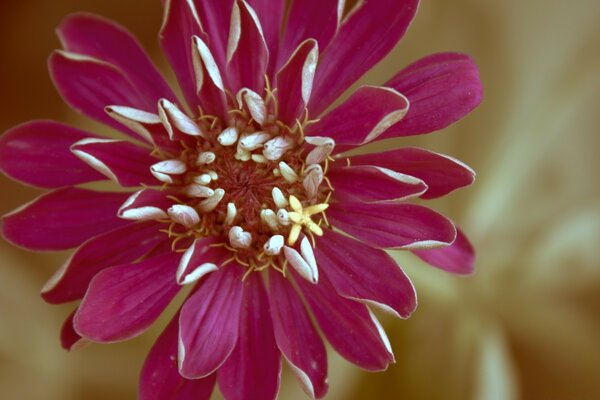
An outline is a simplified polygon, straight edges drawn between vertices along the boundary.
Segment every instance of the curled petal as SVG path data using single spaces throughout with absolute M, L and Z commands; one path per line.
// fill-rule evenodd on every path
M 126 141 L 107 139 L 86 138 L 74 143 L 71 147 L 71 152 L 82 160 L 96 170 L 124 187 L 140 186 L 142 184 L 150 185 L 157 183 L 149 169 L 150 165 L 156 163 L 157 159 L 150 155 L 150 150 L 145 148 L 140 147 L 130 142 Z
M 177 282 L 182 285 L 196 282 L 209 273 L 217 270 L 222 262 L 229 257 L 229 253 L 221 247 L 210 246 L 217 240 L 210 238 L 201 238 L 195 240 L 191 246 L 184 252 L 179 264 L 176 275 Z
M 196 90 L 198 97 L 198 102 L 205 112 L 223 118 L 227 117 L 227 104 L 224 86 L 220 70 L 214 57 L 207 44 L 197 35 L 192 38 L 193 44 L 192 53 L 196 84 Z
M 349 158 L 351 165 L 373 165 L 418 178 L 425 182 L 428 188 L 420 197 L 424 199 L 431 199 L 440 197 L 462 187 L 470 185 L 475 180 L 475 171 L 463 163 L 451 157 L 418 148 L 402 148 L 385 152 L 359 155 Z
M 167 216 L 167 209 L 172 205 L 172 200 L 167 198 L 168 194 L 157 190 L 149 189 L 142 189 L 128 197 L 118 210 L 118 216 L 124 219 L 138 221 L 166 218 Z
M 363 86 L 358 89 L 344 102 L 314 124 L 309 125 L 305 131 L 307 136 L 317 136 L 325 134 L 335 141 L 338 145 L 355 147 L 373 141 L 390 127 L 402 119 L 406 114 L 409 108 L 408 99 L 400 93 L 390 88 L 370 86 Z

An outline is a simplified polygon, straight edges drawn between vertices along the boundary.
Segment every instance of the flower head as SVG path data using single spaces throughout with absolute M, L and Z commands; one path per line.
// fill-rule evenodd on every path
M 350 157 L 344 152 L 377 140 L 430 132 L 456 121 L 480 103 L 481 91 L 476 68 L 467 56 L 451 53 L 432 55 L 404 69 L 383 86 L 361 86 L 333 110 L 324 112 L 353 82 L 388 53 L 404 33 L 417 8 L 417 0 L 362 2 L 345 11 L 343 1 L 291 1 L 284 24 L 286 1 L 165 1 L 165 16 L 160 35 L 161 46 L 175 72 L 186 102 L 177 98 L 135 40 L 124 29 L 95 15 L 79 14 L 68 17 L 58 29 L 64 48 L 50 56 L 50 72 L 57 88 L 69 106 L 124 133 L 134 140 L 106 139 L 53 121 L 35 121 L 13 128 L 0 139 L 0 167 L 8 177 L 53 190 L 3 218 L 3 235 L 15 244 L 34 250 L 78 249 L 43 289 L 42 296 L 51 303 L 82 300 L 63 327 L 63 345 L 68 349 L 84 341 L 109 342 L 130 339 L 148 329 L 184 285 L 192 286 L 189 295 L 150 353 L 141 375 L 140 398 L 203 398 L 211 394 L 216 379 L 226 399 L 276 397 L 283 355 L 310 397 L 323 397 L 327 390 L 327 363 L 325 349 L 310 314 L 332 346 L 344 357 L 366 370 L 384 370 L 394 358 L 388 339 L 371 308 L 379 308 L 406 319 L 417 305 L 413 285 L 383 249 L 408 249 L 437 267 L 464 274 L 472 271 L 473 253 L 466 239 L 448 218 L 408 200 L 437 198 L 472 182 L 474 171 L 454 159 L 418 148 L 405 148 Z M 97 192 L 78 185 L 107 178 L 132 191 Z

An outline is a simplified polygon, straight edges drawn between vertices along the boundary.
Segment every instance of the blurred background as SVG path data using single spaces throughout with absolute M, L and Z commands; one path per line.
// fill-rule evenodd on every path
M 599 183 L 600 77 L 600 3 L 596 0 L 559 1 L 555 0 L 423 0 L 418 16 L 404 40 L 388 58 L 362 80 L 371 83 L 382 83 L 401 67 L 429 53 L 449 50 L 470 53 L 479 65 L 485 93 L 483 104 L 465 120 L 437 134 L 403 139 L 401 145 L 417 145 L 457 157 L 478 171 L 477 184 L 431 204 L 451 217 L 468 232 L 478 251 L 477 272 L 469 278 L 455 277 L 429 267 L 407 254 L 393 253 L 414 281 L 419 297 L 419 307 L 411 319 L 404 321 L 383 319 L 398 361 L 386 373 L 364 373 L 330 352 L 330 399 L 526 399 L 563 400 L 600 398 L 600 187 Z M 69 354 L 60 348 L 58 330 L 71 308 L 46 305 L 38 291 L 68 254 L 32 254 L 13 248 L 0 238 L 0 398 L 61 400 L 132 399 L 136 396 L 137 377 L 146 354 L 162 325 L 130 342 L 106 346 L 94 345 Z M 53 118 L 102 133 L 107 130 L 75 114 L 64 105 L 51 84 L 46 68 L 46 57 L 59 45 L 53 30 L 64 15 L 74 11 L 91 11 L 110 17 L 131 28 L 164 71 L 169 71 L 155 41 L 162 17 L 160 1 L 84 0 L 24 0 L 0 3 L 0 85 L 1 89 L 0 132 L 31 118 Z M 0 175 L 0 215 L 37 196 L 38 191 L 13 183 Z M 306 399 L 287 370 L 280 399 Z

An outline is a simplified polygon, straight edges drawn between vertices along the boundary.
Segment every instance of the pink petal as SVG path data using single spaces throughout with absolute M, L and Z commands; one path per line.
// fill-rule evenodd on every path
M 285 0 L 248 0 L 249 5 L 255 10 L 263 30 L 264 36 L 270 56 L 269 76 L 271 76 L 275 68 L 276 54 L 279 47 L 279 38 L 286 4 Z
M 187 380 L 179 374 L 177 363 L 177 351 L 178 333 L 179 311 L 158 338 L 147 357 L 141 372 L 139 387 L 139 400 L 209 400 L 214 387 L 216 378 L 215 374 L 203 379 Z
M 237 345 L 227 360 L 218 370 L 218 381 L 219 387 L 224 397 L 229 400 L 241 400 L 253 398 L 264 400 L 275 399 L 279 388 L 281 369 L 280 354 L 275 342 L 268 299 L 261 276 L 256 273 L 251 273 L 244 282 L 242 306 L 240 320 L 240 331 Z
M 373 165 L 385 168 L 404 174 L 416 177 L 424 181 L 428 188 L 421 198 L 426 199 L 438 198 L 459 188 L 470 185 L 475 180 L 475 173 L 472 169 L 461 162 L 451 157 L 426 150 L 412 147 L 413 148 L 402 148 L 385 152 L 367 154 L 350 157 L 351 165 Z
M 192 37 L 195 36 L 206 38 L 198 16 L 198 11 L 192 1 L 186 0 L 171 0 L 166 3 L 164 19 L 159 35 L 161 47 L 175 74 L 186 99 L 192 110 L 196 113 L 198 101 L 196 90 L 196 82 L 193 62 L 192 59 Z
M 426 207 L 413 204 L 367 204 L 356 202 L 342 202 L 332 207 L 327 211 L 327 215 L 331 222 L 338 228 L 373 247 L 395 249 L 419 249 L 446 246 L 453 242 L 456 236 L 456 229 L 451 221 L 442 215 Z
M 361 86 L 347 100 L 324 116 L 317 122 L 308 126 L 305 132 L 307 136 L 326 136 L 335 140 L 336 145 L 359 146 L 374 140 L 378 137 L 388 128 L 403 118 L 407 111 L 409 106 L 407 99 L 401 94 L 389 88 L 369 86 Z
M 321 398 L 325 396 L 328 390 L 327 375 L 327 353 L 322 340 L 314 327 L 302 301 L 289 282 L 284 279 L 279 272 L 269 269 L 269 296 L 273 321 L 275 336 L 278 347 L 296 375 L 306 393 L 313 398 Z
M 457 233 L 456 240 L 448 247 L 425 250 L 412 251 L 413 253 L 429 264 L 436 267 L 449 272 L 461 275 L 467 275 L 472 273 L 474 269 L 475 255 L 475 251 L 468 239 L 460 229 L 457 229 Z
M 347 360 L 368 371 L 378 371 L 385 370 L 390 362 L 394 362 L 394 358 L 385 335 L 374 322 L 367 307 L 354 301 L 340 297 L 326 276 L 322 276 L 317 284 L 312 284 L 298 277 L 294 279 L 304 296 L 321 330 L 335 350 Z
M 69 151 L 69 147 L 79 140 L 93 136 L 85 132 L 54 121 L 31 121 L 10 129 L 0 137 L 0 170 L 10 177 L 24 183 L 43 188 L 55 188 L 104 179 L 106 178 L 83 163 Z
M 62 51 L 55 51 L 49 59 L 50 74 L 55 86 L 66 103 L 74 109 L 89 117 L 137 138 L 137 135 L 110 117 L 105 111 L 105 107 L 112 105 L 118 105 L 131 107 L 147 111 L 153 111 L 156 107 L 155 103 L 147 101 L 128 79 L 121 70 L 112 65 L 90 57 Z
M 230 264 L 226 267 L 209 275 L 202 283 L 200 287 L 186 302 L 181 311 L 179 339 L 179 367 L 181 375 L 190 379 L 202 378 L 211 374 L 223 364 L 233 351 L 238 339 L 243 288 L 242 282 L 243 268 L 234 264 Z
M 344 0 L 292 0 L 289 8 L 287 24 L 284 31 L 282 45 L 279 51 L 278 58 L 278 66 L 284 64 L 300 43 L 309 38 L 316 40 L 320 49 L 326 49 L 336 31 L 341 20 L 344 4 Z
M 353 239 L 327 229 L 324 236 L 320 238 L 315 253 L 319 267 L 325 274 L 341 296 L 375 306 L 398 317 L 408 318 L 416 307 L 417 303 L 415 290 L 410 280 L 392 258 L 385 252 L 371 247 Z
M 205 113 L 221 117 L 225 120 L 227 119 L 227 102 L 222 75 L 215 58 L 208 45 L 199 37 L 193 37 L 193 54 L 195 69 L 196 88 L 199 104 Z
M 153 220 L 167 217 L 167 211 L 174 201 L 168 198 L 169 192 L 150 189 L 143 189 L 128 197 L 118 210 L 118 216 L 123 219 L 139 221 L 142 220 Z
M 176 275 L 177 280 L 179 284 L 188 284 L 196 281 L 200 279 L 208 273 L 215 271 L 231 256 L 231 252 L 220 246 L 212 246 L 221 240 L 216 237 L 204 237 L 196 239 L 188 249 L 184 253 L 180 261 Z
M 232 8 L 235 0 L 222 0 L 218 1 L 210 0 L 193 0 L 198 12 L 202 25 L 205 30 L 210 41 L 210 48 L 215 57 L 219 66 L 222 68 L 226 65 L 226 55 L 229 31 Z
M 58 28 L 57 32 L 64 49 L 70 52 L 84 55 L 101 60 L 114 66 L 121 70 L 128 79 L 151 104 L 162 98 L 176 99 L 170 88 L 139 43 L 129 31 L 114 22 L 94 14 L 82 13 L 75 13 L 66 17 Z
M 233 6 L 231 18 L 231 25 L 227 48 L 227 76 L 228 86 L 233 93 L 237 93 L 241 88 L 247 88 L 259 93 L 263 93 L 264 85 L 264 79 L 269 59 L 269 53 L 262 29 L 254 11 L 244 0 L 237 0 Z
M 405 118 L 383 134 L 379 139 L 420 134 L 434 131 L 444 128 L 464 117 L 482 101 L 482 88 L 477 68 L 474 62 L 469 56 L 455 53 L 439 53 L 422 59 L 411 65 L 400 72 L 386 84 L 407 96 L 410 102 L 410 110 Z
M 6 215 L 2 219 L 2 235 L 9 241 L 15 245 L 34 250 L 61 250 L 74 247 L 97 235 L 130 223 L 117 217 L 118 206 L 128 197 L 130 193 L 99 192 L 76 188 L 64 188 L 42 195 L 33 201 Z
M 315 70 L 318 60 L 318 46 L 316 41 L 309 39 L 298 46 L 298 47 L 287 62 L 277 74 L 277 84 L 278 88 L 277 95 L 279 108 L 278 109 L 278 119 L 290 125 L 294 125 L 296 120 L 301 117 L 310 98 Z
M 175 272 L 180 254 L 176 253 L 168 253 L 150 258 L 137 263 L 120 265 L 103 270 L 93 278 L 84 298 L 74 319 L 75 329 L 79 334 L 87 339 L 98 342 L 112 342 L 130 339 L 143 333 L 159 316 L 178 292 L 180 287 L 175 280 Z
M 158 183 L 150 172 L 150 166 L 159 161 L 159 160 L 150 154 L 151 150 L 139 146 L 127 141 L 90 138 L 81 140 L 71 146 L 72 153 L 96 170 L 124 187 L 139 186 L 143 184 L 148 185 L 153 185 Z
M 74 316 L 77 310 L 76 310 L 70 314 L 64 322 L 61 328 L 60 336 L 61 344 L 62 348 L 68 351 L 75 350 L 79 347 L 86 343 L 86 340 L 84 339 L 74 330 L 73 321 Z
M 166 240 L 166 235 L 159 231 L 161 225 L 152 221 L 128 225 L 95 237 L 84 243 L 56 273 L 46 284 L 42 290 L 42 296 L 47 302 L 55 304 L 67 302 L 82 298 L 88 287 L 89 283 L 96 274 L 109 267 L 133 262 L 146 254 L 160 242 Z
M 407 175 L 398 174 L 386 169 L 373 166 L 360 166 L 338 167 L 337 165 L 328 171 L 328 176 L 334 188 L 334 194 L 335 198 L 346 201 L 380 202 L 383 201 L 398 201 L 420 196 L 428 189 L 425 183 L 418 179 Z
M 315 80 L 315 91 L 309 106 L 312 116 L 318 116 L 324 110 L 359 78 L 388 54 L 404 34 L 417 10 L 418 0 L 380 0 L 359 2 L 357 8 L 353 10 L 342 24 L 339 31 L 330 44 L 323 52 Z

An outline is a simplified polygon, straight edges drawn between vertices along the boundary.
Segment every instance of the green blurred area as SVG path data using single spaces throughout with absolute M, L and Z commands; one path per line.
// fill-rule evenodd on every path
M 385 373 L 371 374 L 358 370 L 330 352 L 330 399 L 501 399 L 600 399 L 600 262 L 599 141 L 600 67 L 600 3 L 595 0 L 580 0 L 570 3 L 552 0 L 454 0 L 425 0 L 409 32 L 394 52 L 362 80 L 374 84 L 383 82 L 402 66 L 436 51 L 459 51 L 471 54 L 480 66 L 485 95 L 484 103 L 471 116 L 448 129 L 432 135 L 404 139 L 397 144 L 423 146 L 461 159 L 478 171 L 477 184 L 431 204 L 461 225 L 470 235 L 478 251 L 477 273 L 469 278 L 454 277 L 420 263 L 415 257 L 394 253 L 413 280 L 419 296 L 419 307 L 411 319 L 403 321 L 383 318 L 398 362 Z M 8 399 L 135 399 L 138 370 L 161 326 L 132 341 L 108 346 L 94 345 L 70 354 L 59 349 L 58 331 L 70 308 L 46 305 L 37 293 L 68 254 L 29 254 L 0 241 L 0 397 Z M 59 44 L 52 31 L 66 13 L 81 10 L 100 13 L 131 28 L 164 71 L 169 71 L 155 41 L 161 20 L 160 1 L 128 2 L 113 0 L 26 0 L 0 3 L 1 92 L 0 131 L 33 118 L 56 118 L 100 133 L 108 130 L 75 114 L 63 104 L 47 76 L 46 58 Z M 0 177 L 1 215 L 34 197 L 37 192 Z M 280 399 L 305 399 L 292 375 L 285 373 Z

